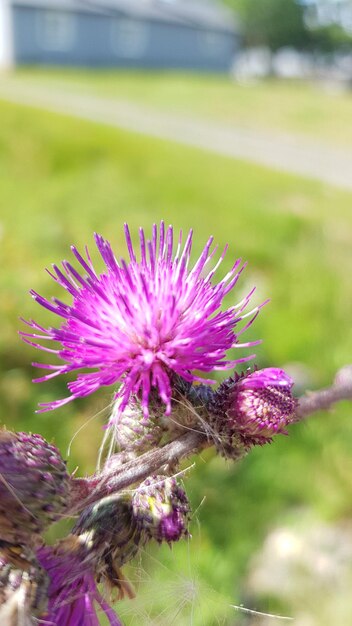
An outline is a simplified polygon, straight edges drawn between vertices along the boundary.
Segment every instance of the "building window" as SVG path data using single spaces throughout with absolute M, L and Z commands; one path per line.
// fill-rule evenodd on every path
M 71 48 L 74 42 L 75 36 L 75 17 L 72 13 L 56 10 L 46 10 L 38 12 L 37 29 L 37 39 L 43 49 L 54 51 L 65 51 Z
M 111 31 L 111 42 L 113 51 L 119 56 L 130 58 L 138 58 L 143 56 L 148 45 L 149 33 L 148 25 L 142 22 L 124 18 L 123 18 L 113 20 Z

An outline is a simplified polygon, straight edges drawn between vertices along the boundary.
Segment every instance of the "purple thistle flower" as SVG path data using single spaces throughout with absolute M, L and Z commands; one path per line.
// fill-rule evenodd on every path
M 100 626 L 96 605 L 100 607 L 105 614 L 111 626 L 123 626 L 113 610 L 104 599 L 97 587 L 95 580 L 95 574 L 89 559 L 86 563 L 82 557 L 78 538 L 70 536 L 55 546 L 47 546 L 40 549 L 37 556 L 42 568 L 46 570 L 50 580 L 48 595 L 49 600 L 47 614 L 42 618 L 44 626 Z
M 95 371 L 88 373 L 80 373 L 73 382 L 68 383 L 69 397 L 40 405 L 43 412 L 61 406 L 74 398 L 87 396 L 102 386 L 122 383 L 115 397 L 120 400 L 120 412 L 124 410 L 133 394 L 140 398 L 144 417 L 149 415 L 149 396 L 152 389 L 156 389 L 169 414 L 171 410 L 171 374 L 175 373 L 189 381 L 201 380 L 193 371 L 208 372 L 227 369 L 250 359 L 253 355 L 235 360 L 226 360 L 226 352 L 233 347 L 246 347 L 256 345 L 258 341 L 239 344 L 239 337 L 251 324 L 259 312 L 260 306 L 244 313 L 254 289 L 238 304 L 224 311 L 220 310 L 224 298 L 233 289 L 245 265 L 241 265 L 241 259 L 236 260 L 232 268 L 219 283 L 214 284 L 212 280 L 226 253 L 226 248 L 213 268 L 208 268 L 218 247 L 211 251 L 213 240 L 211 236 L 193 268 L 189 269 L 192 241 L 191 230 L 182 248 L 182 232 L 175 252 L 173 242 L 173 227 L 166 229 L 161 221 L 159 232 L 154 224 L 151 240 L 145 241 L 144 229 L 140 229 L 140 262 L 136 257 L 127 224 L 124 229 L 130 261 L 117 260 L 108 241 L 95 234 L 96 245 L 106 266 L 106 272 L 99 275 L 95 271 L 87 247 L 85 259 L 74 246 L 71 250 L 84 272 L 84 277 L 67 261 L 62 262 L 63 269 L 53 265 L 52 278 L 72 296 L 72 304 L 67 304 L 55 298 L 49 301 L 32 290 L 32 295 L 38 303 L 64 320 L 58 328 L 44 328 L 33 321 L 25 322 L 36 332 L 22 333 L 24 340 L 38 348 L 57 355 L 65 364 L 59 365 L 32 364 L 49 369 L 50 373 L 34 382 L 46 381 L 58 375 L 87 368 Z M 36 341 L 49 339 L 62 345 L 59 349 L 45 347 Z M 250 318 L 240 330 L 235 330 L 239 322 L 246 318 Z
M 215 429 L 221 435 L 238 438 L 237 444 L 241 442 L 246 445 L 263 444 L 270 441 L 274 435 L 280 433 L 287 434 L 286 427 L 292 421 L 296 408 L 296 401 L 292 395 L 293 380 L 282 370 L 277 368 L 267 368 L 228 379 L 221 384 L 213 397 L 211 410 L 216 414 Z

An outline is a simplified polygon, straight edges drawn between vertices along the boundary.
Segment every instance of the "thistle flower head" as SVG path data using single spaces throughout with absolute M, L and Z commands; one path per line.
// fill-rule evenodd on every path
M 215 393 L 213 400 L 213 409 L 217 416 L 216 425 L 218 433 L 237 434 L 243 442 L 250 445 L 255 444 L 262 444 L 272 440 L 273 435 L 280 433 L 286 434 L 286 427 L 292 420 L 296 407 L 296 401 L 293 397 L 291 391 L 294 382 L 283 370 L 276 368 L 266 368 L 248 374 L 229 379 L 223 382 Z
M 165 541 L 169 543 L 176 541 L 188 534 L 187 529 L 190 517 L 190 506 L 185 492 L 177 483 L 176 478 L 161 476 L 154 476 L 145 480 L 138 488 L 135 492 L 132 499 L 134 514 L 139 524 L 149 536 L 159 542 Z
M 47 612 L 43 618 L 43 623 L 52 626 L 99 626 L 100 622 L 97 612 L 98 607 L 104 612 L 111 626 L 123 626 L 114 611 L 107 603 L 97 588 L 94 569 L 89 561 L 84 561 L 84 547 L 82 550 L 82 543 L 78 538 L 71 535 L 64 539 L 54 546 L 46 546 L 39 549 L 38 554 L 38 559 L 42 567 L 46 571 L 50 581 L 48 592 L 48 607 Z
M 47 526 L 63 514 L 66 508 L 70 485 L 65 463 L 56 447 L 50 444 L 41 435 L 18 432 L 12 432 L 2 429 L 0 435 L 0 538 L 11 543 L 30 544 L 36 540 Z
M 195 370 L 206 372 L 231 368 L 237 363 L 249 360 L 250 356 L 233 361 L 225 359 L 229 348 L 240 347 L 239 337 L 255 318 L 260 307 L 244 313 L 252 295 L 252 291 L 238 304 L 223 311 L 220 310 L 224 297 L 233 289 L 244 267 L 239 258 L 220 282 L 214 284 L 213 277 L 225 254 L 226 248 L 213 268 L 208 268 L 217 249 L 211 250 L 213 238 L 209 239 L 194 266 L 189 270 L 192 241 L 191 230 L 183 247 L 181 232 L 174 252 L 173 231 L 171 225 L 166 231 L 162 221 L 159 229 L 154 225 L 151 240 L 146 242 L 144 232 L 140 228 L 140 260 L 136 257 L 127 224 L 124 229 L 130 261 L 117 260 L 109 243 L 99 235 L 95 236 L 96 245 L 106 266 L 105 272 L 99 275 L 95 271 L 87 249 L 85 259 L 74 246 L 72 250 L 83 271 L 83 276 L 66 260 L 61 268 L 53 266 L 52 278 L 72 296 L 72 304 L 67 304 L 55 298 L 50 301 L 33 291 L 32 295 L 37 302 L 63 320 L 58 328 L 44 328 L 33 321 L 28 322 L 33 332 L 21 334 L 24 339 L 36 347 L 57 355 L 64 364 L 54 365 L 33 364 L 50 369 L 50 373 L 36 381 L 47 380 L 55 376 L 87 368 L 94 371 L 80 374 L 68 386 L 71 395 L 64 399 L 41 405 L 42 410 L 49 410 L 62 405 L 76 397 L 86 396 L 102 386 L 121 383 L 116 395 L 122 412 L 133 395 L 139 396 L 144 416 L 148 417 L 150 391 L 155 389 L 170 414 L 172 391 L 170 380 L 171 374 L 175 373 L 190 381 L 198 380 Z M 57 349 L 38 344 L 38 340 L 51 340 L 62 345 Z M 238 325 L 247 316 L 248 320 L 239 330 Z M 248 347 L 258 342 L 249 342 L 241 345 Z

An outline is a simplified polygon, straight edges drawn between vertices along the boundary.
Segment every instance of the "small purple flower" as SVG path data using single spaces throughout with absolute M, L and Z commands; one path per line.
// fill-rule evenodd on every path
M 96 245 L 106 266 L 105 274 L 96 274 L 87 248 L 85 259 L 74 246 L 72 252 L 83 269 L 83 276 L 67 261 L 63 261 L 63 270 L 54 265 L 51 277 L 72 296 L 72 304 L 67 304 L 55 298 L 49 301 L 32 290 L 32 295 L 37 302 L 64 320 L 58 328 L 44 328 L 32 321 L 26 323 L 36 332 L 22 333 L 24 339 L 36 347 L 56 355 L 65 363 L 60 365 L 33 364 L 49 369 L 50 373 L 35 382 L 44 381 L 56 376 L 87 368 L 94 371 L 78 374 L 76 380 L 68 384 L 70 396 L 64 399 L 41 404 L 42 412 L 61 406 L 74 398 L 86 396 L 103 386 L 121 383 L 115 397 L 119 399 L 121 413 L 133 395 L 139 396 L 144 416 L 149 415 L 149 398 L 152 388 L 157 391 L 169 414 L 171 410 L 171 377 L 173 372 L 189 381 L 200 380 L 195 371 L 207 372 L 232 368 L 237 364 L 251 359 L 253 355 L 235 360 L 226 360 L 226 353 L 230 348 L 253 346 L 259 342 L 239 343 L 239 337 L 250 325 L 257 315 L 260 307 L 244 312 L 250 300 L 253 290 L 238 304 L 223 311 L 219 310 L 225 297 L 234 287 L 244 267 L 240 259 L 236 260 L 232 268 L 219 283 L 213 284 L 213 278 L 226 253 L 226 247 L 215 266 L 209 268 L 217 248 L 211 251 L 213 237 L 209 239 L 195 265 L 189 270 L 192 241 L 191 230 L 183 247 L 181 232 L 174 252 L 172 227 L 165 228 L 161 221 L 159 232 L 154 224 L 151 241 L 146 241 L 144 231 L 140 228 L 140 260 L 137 260 L 127 225 L 124 229 L 130 261 L 117 260 L 108 241 L 95 234 Z M 36 340 L 49 340 L 60 343 L 62 348 L 55 349 L 38 344 Z M 240 329 L 236 329 L 238 322 L 249 318 Z
M 48 574 L 50 581 L 48 592 L 49 603 L 47 613 L 42 617 L 44 626 L 100 626 L 97 610 L 97 604 L 106 615 L 110 626 L 123 626 L 113 610 L 104 599 L 97 587 L 95 580 L 95 575 L 90 563 L 82 560 L 80 549 L 76 550 L 74 543 L 78 539 L 71 537 L 54 546 L 47 546 L 40 549 L 37 556 L 42 567 Z
M 223 382 L 215 393 L 212 402 L 212 408 L 217 417 L 216 422 L 216 429 L 220 434 L 225 433 L 231 436 L 239 436 L 242 442 L 249 445 L 266 443 L 271 440 L 274 435 L 280 433 L 287 434 L 286 427 L 292 421 L 296 408 L 296 401 L 292 395 L 293 380 L 282 370 L 277 368 L 267 368 L 244 375 L 238 375 Z

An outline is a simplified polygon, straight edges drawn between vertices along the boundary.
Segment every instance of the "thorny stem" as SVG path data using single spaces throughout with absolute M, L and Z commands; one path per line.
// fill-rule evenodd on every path
M 165 467 L 169 468 L 176 467 L 181 460 L 204 449 L 213 445 L 213 441 L 204 433 L 192 431 L 188 431 L 171 442 L 160 448 L 148 452 L 137 458 L 121 464 L 121 456 L 117 454 L 110 459 L 107 469 L 100 473 L 91 477 L 74 479 L 72 484 L 71 503 L 68 514 L 73 515 L 77 514 L 90 504 L 98 501 L 103 497 L 129 488 Z M 298 405 L 294 422 L 298 422 L 315 412 L 331 408 L 336 403 L 343 400 L 352 400 L 352 366 L 347 366 L 338 373 L 332 386 L 313 392 L 308 392 L 299 398 Z

